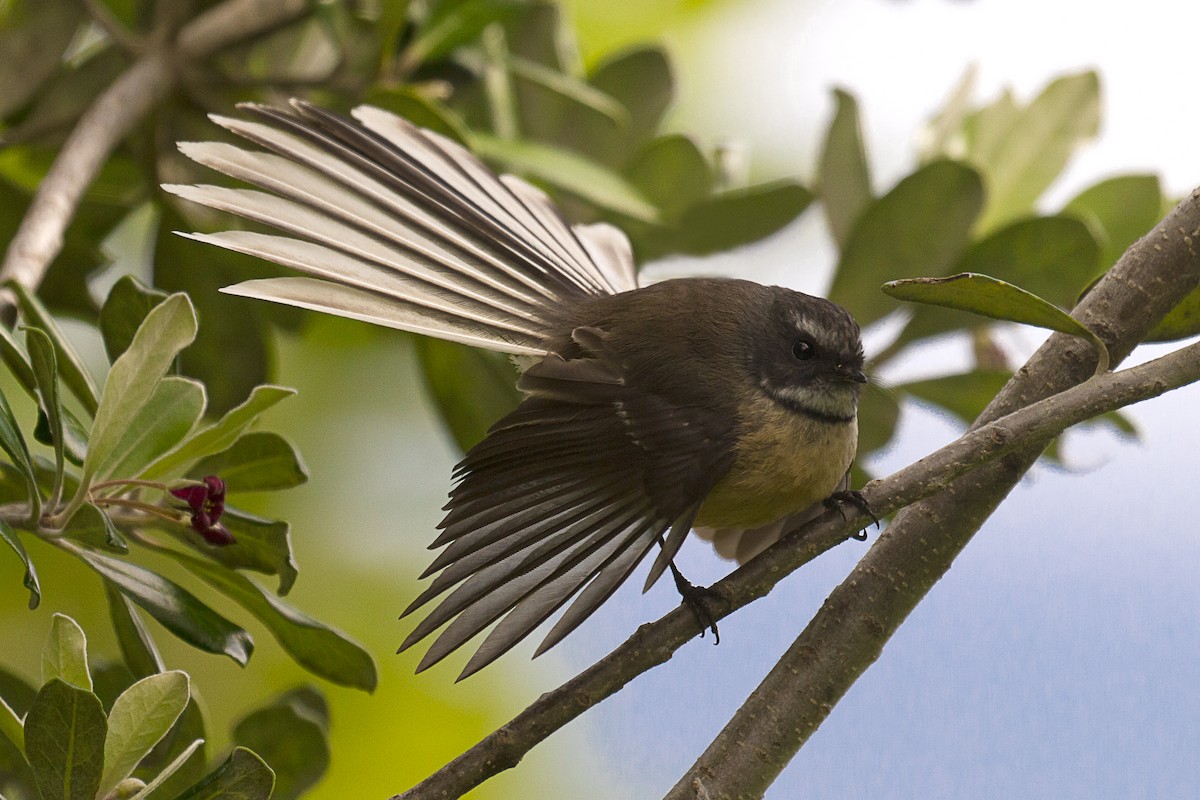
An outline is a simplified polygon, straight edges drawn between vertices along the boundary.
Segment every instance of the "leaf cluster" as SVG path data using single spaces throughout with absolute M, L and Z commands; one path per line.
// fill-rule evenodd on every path
M 973 104 L 973 72 L 969 72 L 925 130 L 917 167 L 883 194 L 874 189 L 857 103 L 847 91 L 835 91 L 836 108 L 821 153 L 819 200 L 840 255 L 828 297 L 848 307 L 865 326 L 903 310 L 895 336 L 871 361 L 877 371 L 935 338 L 956 332 L 970 335 L 974 366 L 965 372 L 907 382 L 865 395 L 860 455 L 885 446 L 894 433 L 901 400 L 908 398 L 937 407 L 966 423 L 974 419 L 1011 374 L 1011 366 L 994 337 L 995 320 L 1030 324 L 1084 336 L 1102 348 L 1095 336 L 1065 314 L 1129 246 L 1158 222 L 1168 206 L 1155 175 L 1125 175 L 1105 179 L 1086 189 L 1050 212 L 1042 200 L 1077 151 L 1097 132 L 1100 116 L 1100 84 L 1096 73 L 1088 71 L 1055 78 L 1027 103 L 1006 91 L 988 104 Z M 1200 299 L 1197 294 L 1177 310 L 1153 338 L 1180 337 L 1200 332 L 1200 327 L 1182 322 Z M 1127 418 L 1115 413 L 1099 419 L 1127 435 L 1136 432 Z M 915 307 L 899 307 L 891 298 L 922 303 Z
M 296 798 L 322 775 L 328 763 L 327 712 L 322 696 L 312 688 L 298 688 L 249 713 L 234 725 L 232 750 L 213 760 L 207 748 L 205 716 L 185 672 L 164 669 L 136 626 L 124 630 L 114 617 L 123 647 L 136 641 L 144 658 L 139 662 L 89 664 L 85 632 L 69 616 L 54 614 L 42 653 L 40 689 L 0 669 L 0 792 L 11 798 L 70 798 L 82 800 L 145 800 L 149 798 L 252 800 Z M 277 735 L 279 730 L 289 730 L 287 741 Z

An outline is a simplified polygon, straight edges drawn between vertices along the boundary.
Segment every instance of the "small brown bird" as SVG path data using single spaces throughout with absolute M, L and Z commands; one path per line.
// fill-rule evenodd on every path
M 215 116 L 214 121 L 265 150 L 249 150 L 222 143 L 180 143 L 181 151 L 198 162 L 260 189 L 168 185 L 176 195 L 277 229 L 285 235 L 234 231 L 190 237 L 285 265 L 309 276 L 248 281 L 223 291 L 307 308 L 508 353 L 524 369 L 518 384 L 528 397 L 461 460 L 435 547 L 444 547 L 424 575 L 438 574 L 405 614 L 450 591 L 402 644 L 403 650 L 450 621 L 419 664 L 420 672 L 499 620 L 464 669 L 460 679 L 492 662 L 573 599 L 539 647 L 538 654 L 562 639 L 608 598 L 657 544 L 661 546 L 646 581 L 647 589 L 670 566 L 691 528 L 759 531 L 753 549 L 762 549 L 790 517 L 828 498 L 843 482 L 855 453 L 863 355 L 858 326 L 843 307 L 803 293 L 727 278 L 685 278 L 639 287 L 629 241 L 610 224 L 569 225 L 544 193 L 513 176 L 498 176 L 458 144 L 377 108 L 359 107 L 350 119 L 295 100 L 288 109 L 245 105 L 256 122 Z

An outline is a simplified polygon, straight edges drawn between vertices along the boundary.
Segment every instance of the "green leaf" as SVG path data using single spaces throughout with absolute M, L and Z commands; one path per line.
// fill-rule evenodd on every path
M 35 96 L 39 89 L 62 65 L 62 57 L 84 15 L 84 8 L 71 0 L 34 0 L 13 4 L 5 4 L 3 25 L 0 29 L 0 118 L 7 118 Z
M 709 164 L 693 141 L 685 136 L 676 134 L 656 138 L 636 154 L 624 172 L 629 181 L 652 203 L 658 207 L 666 220 L 675 220 L 690 206 L 706 197 L 711 191 L 714 178 Z
M 98 794 L 103 797 L 131 774 L 134 768 L 167 733 L 183 711 L 190 698 L 188 675 L 180 671 L 171 671 L 145 677 L 130 687 L 117 698 L 108 716 L 108 732 L 104 747 L 104 765 Z
M 9 370 L 31 396 L 36 396 L 36 380 L 31 366 L 23 350 L 6 326 L 0 324 L 0 355 Z
M 138 330 L 130 346 L 114 363 L 108 375 L 89 439 L 89 445 L 80 485 L 80 493 L 88 491 L 92 476 L 106 473 L 123 454 L 117 449 L 130 424 L 154 394 L 161 380 L 179 352 L 195 338 L 197 327 L 196 315 L 186 294 L 175 294 L 165 300 L 150 312 Z
M 1017 285 L 1062 307 L 1072 305 L 1079 291 L 1094 275 L 1098 265 L 1099 247 L 1086 225 L 1072 217 L 1057 216 L 1025 219 L 1002 228 L 972 245 L 955 266 L 955 272 L 986 274 Z M 917 309 L 899 338 L 902 343 L 933 336 L 971 324 L 970 320 L 965 321 L 960 313 L 932 307 Z
M 21 561 L 25 568 L 23 583 L 30 593 L 28 606 L 30 610 L 36 609 L 40 603 L 41 597 L 40 585 L 34 565 L 16 532 L 8 523 L 0 518 L 0 537 L 16 554 Z
M 62 438 L 65 458 L 76 466 L 81 466 L 86 457 L 87 447 L 87 431 L 74 414 L 68 408 L 62 407 L 61 412 L 61 418 L 63 423 Z M 54 445 L 53 436 L 49 421 L 44 412 L 39 409 L 38 419 L 35 426 L 34 435 L 35 440 L 43 444 Z
M 26 718 L 25 725 L 26 750 L 42 800 L 94 800 L 100 783 L 107 723 L 100 700 L 90 692 L 53 677 L 39 692 Z
M 179 796 L 176 800 L 269 800 L 274 784 L 274 774 L 267 764 L 253 752 L 237 746 L 222 765 Z
M 731 249 L 758 241 L 778 231 L 798 217 L 812 202 L 813 194 L 800 184 L 788 180 L 715 193 L 688 208 L 683 214 L 678 225 L 678 234 L 672 243 L 669 251 L 693 255 L 705 255 Z
M 444 421 L 459 447 L 464 452 L 483 439 L 487 431 L 495 422 L 515 408 L 524 395 L 515 387 L 517 375 L 511 363 L 503 355 L 463 345 L 425 337 L 416 337 L 414 341 L 426 384 Z
M 895 309 L 895 305 L 874 288 L 885 280 L 926 274 L 941 275 L 949 271 L 967 246 L 971 229 L 983 203 L 983 186 L 978 174 L 971 168 L 953 161 L 942 160 L 930 163 L 903 179 L 888 193 L 868 206 L 860 215 L 845 244 L 828 297 L 851 311 L 861 325 L 868 325 Z
M 973 163 L 980 165 L 992 163 L 996 159 L 998 151 L 1002 148 L 1006 137 L 1020 117 L 1021 111 L 1010 89 L 1005 88 L 995 101 L 966 116 L 963 122 L 963 132 L 966 142 L 967 155 Z
M 0 733 L 24 756 L 25 748 L 23 720 L 1 696 L 0 699 Z
M 985 275 L 964 273 L 944 278 L 919 278 L 889 282 L 882 287 L 885 293 L 898 299 L 953 308 L 995 319 L 1031 325 L 1081 337 L 1093 343 L 1098 355 L 1097 375 L 1108 370 L 1109 355 L 1103 342 L 1090 330 L 1062 310 L 1047 301 L 1020 288 Z
M 197 463 L 189 473 L 194 477 L 218 475 L 226 482 L 228 491 L 236 493 L 241 492 L 272 491 L 290 488 L 303 484 L 308 480 L 308 472 L 300 456 L 291 443 L 277 433 L 253 431 L 244 434 L 230 447 Z
M 155 644 L 129 600 L 109 581 L 103 581 L 113 628 L 125 663 L 133 675 L 139 678 L 164 672 L 164 664 Z
M 836 110 L 827 132 L 819 166 L 820 185 L 819 194 L 834 239 L 840 246 L 844 245 L 857 219 L 873 199 L 869 166 L 863 143 L 857 100 L 843 89 L 834 89 Z
M 202 542 L 189 532 L 183 535 L 187 544 L 229 568 L 248 569 L 271 575 L 279 575 L 279 595 L 286 595 L 291 589 L 298 574 L 290 539 L 288 523 L 261 518 L 227 506 L 221 521 L 235 538 L 235 543 L 215 548 Z
M 25 753 L 23 721 L 37 694 L 36 690 L 23 679 L 0 667 L 0 775 L 4 775 L 13 782 L 24 785 L 32 797 L 35 791 L 33 774 L 28 765 Z
M 980 166 L 987 178 L 988 202 L 979 223 L 980 231 L 987 232 L 1012 219 L 1027 214 L 1041 195 L 1059 175 L 1080 143 L 1097 134 L 1100 115 L 1100 88 L 1097 73 L 1089 71 L 1062 77 L 1052 82 L 1028 106 L 1005 119 L 990 139 L 994 143 L 987 152 L 973 152 L 970 159 Z
M 470 138 L 471 148 L 488 160 L 500 163 L 506 171 L 526 175 L 577 196 L 599 207 L 644 222 L 657 222 L 659 211 L 623 176 L 598 163 L 572 152 L 552 146 L 523 140 L 508 140 L 476 132 Z
M 1152 229 L 1162 217 L 1162 193 L 1157 175 L 1127 175 L 1102 181 L 1086 189 L 1066 204 L 1063 213 L 1080 215 L 1086 222 L 1097 227 L 1103 247 L 1100 259 L 1101 266 L 1106 267 L 1113 265 L 1135 241 Z
M 32 509 L 30 516 L 32 520 L 40 517 L 41 498 L 38 490 L 32 458 L 5 396 L 0 391 L 0 446 L 9 457 L 14 467 L 18 469 L 25 480 Z
M 972 246 L 956 266 L 956 272 L 979 272 L 1013 283 L 1056 304 L 1068 306 L 1073 304 L 1080 291 L 1095 275 L 1099 266 L 1100 248 L 1087 226 L 1075 218 L 1064 216 L 1050 216 L 1021 220 L 998 230 Z
M 973 422 L 1011 379 L 1011 373 L 1004 371 L 976 370 L 971 372 L 944 376 L 907 383 L 894 387 L 896 392 L 910 395 L 917 399 L 944 409 L 966 425 Z
M 56 678 L 90 692 L 92 688 L 92 681 L 88 668 L 86 645 L 86 637 L 81 627 L 71 618 L 60 613 L 55 613 L 52 618 L 49 636 L 42 652 L 41 673 L 43 685 Z
M 59 372 L 65 385 L 80 402 L 88 413 L 94 415 L 97 411 L 97 392 L 95 384 L 84 367 L 81 359 L 71 346 L 62 331 L 42 303 L 24 287 L 14 281 L 9 281 L 6 285 L 15 293 L 22 317 L 27 325 L 41 329 L 49 336 L 54 345 Z
M 71 545 L 66 545 L 69 550 L 100 575 L 110 581 L 124 594 L 175 635 L 189 644 L 206 652 L 227 655 L 242 666 L 247 662 L 253 649 L 253 640 L 247 632 L 218 614 L 178 585 L 151 571 L 128 562 L 93 552 Z
M 114 447 L 105 467 L 95 473 L 94 480 L 100 481 L 112 478 L 123 478 L 135 475 L 150 463 L 180 443 L 196 426 L 204 412 L 206 397 L 204 386 L 193 379 L 167 375 L 160 382 L 149 399 L 129 422 L 120 440 Z
M 227 412 L 218 422 L 191 435 L 177 446 L 147 466 L 138 477 L 157 480 L 167 480 L 184 474 L 192 464 L 201 459 L 221 452 L 233 444 L 252 423 L 267 409 L 295 393 L 294 389 L 264 384 L 255 388 L 243 403 Z
M 25 332 L 32 366 L 37 384 L 40 408 L 45 417 L 55 456 L 55 478 L 49 503 L 55 504 L 61 495 L 65 453 L 63 410 L 59 393 L 57 369 L 54 347 L 49 337 L 41 329 L 29 328 Z
M 467 0 L 459 3 L 440 3 L 435 6 L 434 11 L 402 54 L 401 58 L 406 70 L 410 70 L 422 64 L 441 59 L 449 55 L 452 50 L 477 38 L 488 25 L 502 21 L 518 12 L 520 6 L 513 0 Z
M 377 683 L 376 668 L 369 654 L 343 634 L 311 618 L 275 597 L 241 574 L 185 553 L 168 549 L 167 554 L 186 566 L 188 570 L 235 601 L 262 622 L 271 632 L 285 651 L 299 664 L 314 674 L 341 685 L 373 691 Z
M 617 124 L 623 126 L 628 125 L 630 120 L 629 114 L 621 103 L 614 98 L 591 85 L 575 77 L 532 60 L 511 54 L 508 60 L 508 66 L 513 76 L 527 80 L 577 104 L 607 117 Z
M 628 122 L 622 125 L 608 116 L 582 110 L 567 121 L 568 129 L 566 139 L 574 149 L 603 164 L 623 169 L 629 160 L 658 129 L 664 115 L 674 96 L 674 83 L 669 58 L 659 45 L 622 51 L 597 66 L 589 77 L 589 84 L 619 103 L 628 115 Z
M 64 530 L 76 541 L 96 549 L 102 549 L 119 554 L 125 554 L 129 552 L 128 542 L 103 509 L 92 503 L 84 503 L 73 516 Z
M 965 144 L 960 140 L 973 95 L 978 71 L 975 63 L 967 67 L 958 83 L 951 91 L 944 105 L 930 120 L 921 138 L 919 153 L 921 164 L 935 159 L 960 155 Z
M 276 776 L 275 790 L 271 800 L 292 800 L 299 797 L 322 777 L 329 765 L 330 754 L 325 724 L 303 704 L 286 696 L 267 707 L 253 712 L 238 722 L 234 729 L 232 740 L 256 753 L 270 765 Z M 288 731 L 288 736 L 280 736 L 278 731 Z
M 110 363 L 114 361 L 127 350 L 133 340 L 137 330 L 151 310 L 168 297 L 166 292 L 146 286 L 133 276 L 127 275 L 119 279 L 110 291 L 99 314 L 99 327 Z
M 1173 341 L 1189 337 L 1200 333 L 1200 288 L 1192 291 L 1163 318 L 1146 337 L 1145 342 L 1164 342 Z

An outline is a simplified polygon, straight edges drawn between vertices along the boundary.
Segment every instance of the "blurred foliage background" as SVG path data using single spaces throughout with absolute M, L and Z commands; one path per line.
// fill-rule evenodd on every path
M 231 221 L 164 196 L 158 185 L 217 180 L 176 153 L 175 141 L 220 138 L 206 113 L 230 114 L 238 101 L 281 102 L 298 95 L 343 112 L 362 102 L 381 106 L 467 144 L 500 170 L 521 174 L 550 192 L 573 221 L 609 220 L 628 232 L 640 261 L 695 267 L 691 260 L 752 245 L 811 215 L 821 215 L 836 254 L 826 293 L 882 334 L 869 356 L 878 373 L 918 346 L 955 333 L 971 342 L 967 369 L 873 389 L 863 401 L 860 466 L 891 443 L 904 403 L 914 400 L 939 407 L 964 423 L 972 420 L 1014 368 L 996 338 L 996 325 L 940 309 L 903 310 L 877 289 L 886 280 L 974 271 L 1013 281 L 1065 308 L 1171 205 L 1154 174 L 1118 175 L 1049 206 L 1044 194 L 1100 124 L 1100 79 L 1088 70 L 1052 78 L 1033 96 L 978 98 L 969 72 L 929 123 L 906 174 L 882 188 L 861 133 L 863 110 L 849 91 L 835 91 L 831 118 L 810 122 L 821 149 L 802 182 L 752 160 L 716 131 L 683 130 L 672 102 L 689 73 L 677 65 L 713 59 L 712 54 L 662 46 L 660 37 L 741 5 L 733 0 L 656 0 L 620 8 L 591 0 L 552 3 L 533 0 L 315 1 L 298 21 L 186 68 L 176 88 L 114 153 L 88 191 L 38 292 L 98 378 L 106 367 L 96 323 L 102 299 L 124 273 L 192 298 L 200 318 L 199 336 L 180 358 L 179 370 L 209 386 L 209 411 L 217 415 L 241 402 L 255 385 L 271 381 L 296 387 L 299 395 L 263 417 L 303 453 L 313 480 L 280 496 L 242 494 L 237 503 L 247 511 L 289 520 L 301 574 L 288 600 L 364 643 L 381 670 L 375 695 L 327 684 L 332 762 L 312 797 L 385 796 L 409 786 L 476 741 L 569 673 L 555 653 L 530 664 L 519 651 L 463 685 L 452 684 L 456 659 L 414 679 L 415 654 L 391 655 L 407 628 L 394 617 L 413 595 L 456 457 L 517 401 L 508 362 L 491 354 L 217 294 L 218 287 L 276 272 L 274 266 L 176 237 L 172 232 L 230 227 Z M 0 242 L 11 238 L 56 153 L 89 104 L 151 45 L 153 31 L 174 29 L 218 3 L 165 0 L 10 0 L 0 4 Z M 66 611 L 83 625 L 96 655 L 118 658 L 97 581 L 76 562 L 28 536 L 47 602 L 31 614 L 17 571 L 0 585 L 4 670 L 33 679 L 50 612 Z M 246 627 L 261 644 L 248 667 L 198 654 L 170 637 L 159 637 L 165 663 L 191 673 L 217 751 L 229 743 L 232 724 L 251 707 L 312 678 L 274 646 L 268 631 L 252 622 Z M 604 765 L 589 757 L 586 719 L 471 796 L 607 797 Z M 1196 333 L 1197 303 L 1190 303 L 1158 333 L 1167 340 Z M 6 384 L 18 421 L 36 418 L 36 407 Z M 1127 418 L 1112 414 L 1105 423 L 1128 435 L 1135 431 Z M 807 254 L 796 252 L 787 266 L 803 281 Z

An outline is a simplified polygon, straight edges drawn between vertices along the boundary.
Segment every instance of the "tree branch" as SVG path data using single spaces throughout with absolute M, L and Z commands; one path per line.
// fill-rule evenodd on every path
M 854 682 L 880 656 L 883 646 L 1057 433 L 1043 422 L 1029 428 L 1030 436 L 1004 456 L 946 485 L 940 492 L 902 511 L 842 584 L 835 589 L 814 618 L 700 758 L 668 794 L 666 798 L 759 798 Z M 1074 315 L 1103 338 L 1116 362 L 1123 359 L 1153 326 L 1200 282 L 1200 258 L 1196 246 L 1200 231 L 1200 193 L 1198 189 L 1131 249 L 1079 305 Z M 1066 389 L 1088 377 L 1096 361 L 1091 348 L 1070 336 L 1055 334 L 1042 346 L 985 410 L 964 440 L 1034 414 L 1060 412 L 1068 402 L 1097 390 L 1119 394 L 1118 380 L 1138 376 L 1156 390 L 1200 369 L 1196 344 L 1154 362 Z
M 1045 441 L 1074 424 L 1200 379 L 1200 345 L 1192 345 L 1155 361 L 1120 373 L 1110 373 L 970 431 L 959 439 L 910 466 L 863 488 L 864 499 L 882 517 L 943 489 L 980 464 L 1034 445 L 1039 453 Z M 670 659 L 676 649 L 699 633 L 701 629 L 688 609 L 681 607 L 641 627 L 612 653 L 560 687 L 545 694 L 514 719 L 410 790 L 395 796 L 392 800 L 422 800 L 458 797 L 495 774 L 516 765 L 527 751 L 571 720 L 614 693 L 638 675 Z M 713 587 L 730 602 L 727 608 L 714 610 L 717 619 L 767 594 L 781 578 L 844 540 L 867 522 L 865 513 L 843 520 L 838 513 L 827 513 L 785 538 Z M 1189 210 L 1193 230 L 1200 226 L 1200 205 L 1193 196 Z M 1171 285 L 1169 294 L 1177 301 L 1187 287 Z M 1076 353 L 1091 352 L 1091 346 L 1077 339 Z M 1156 242 L 1145 240 L 1135 250 L 1153 249 Z M 1154 313 L 1165 313 L 1170 305 L 1155 304 Z M 1193 280 L 1200 275 L 1200 264 L 1192 264 Z M 1079 364 L 1087 371 L 1087 357 L 1079 356 Z
M 83 194 L 118 143 L 175 87 L 185 66 L 219 50 L 270 31 L 307 13 L 310 5 L 304 0 L 229 0 L 197 17 L 181 29 L 174 44 L 150 45 L 149 49 L 109 86 L 82 115 L 38 189 L 0 267 L 0 281 L 15 280 L 32 291 L 39 285 L 46 270 L 62 248 L 63 236 Z

